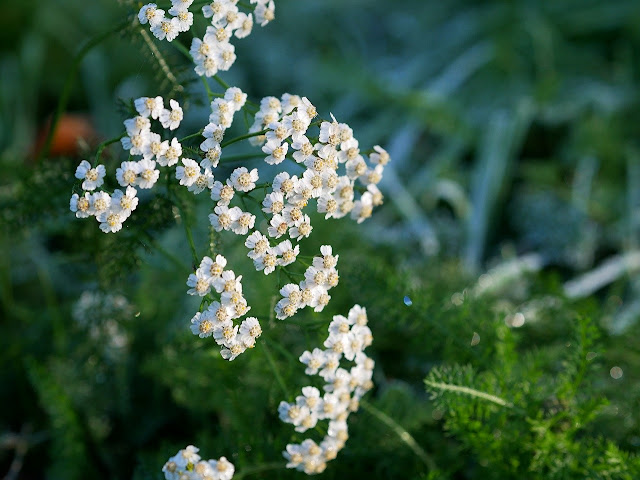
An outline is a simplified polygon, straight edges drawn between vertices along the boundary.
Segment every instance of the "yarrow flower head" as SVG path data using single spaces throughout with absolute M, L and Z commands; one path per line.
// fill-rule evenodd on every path
M 359 224 L 371 216 L 374 208 L 383 204 L 383 195 L 378 187 L 389 159 L 388 153 L 377 145 L 370 151 L 361 146 L 349 126 L 330 115 L 330 121 L 319 119 L 317 109 L 308 98 L 289 93 L 261 98 L 259 104 L 250 102 L 238 87 L 228 87 L 223 93 L 213 92 L 205 81 L 210 103 L 208 122 L 195 133 L 180 135 L 186 115 L 178 100 L 149 95 L 133 100 L 133 116 L 124 120 L 124 129 L 119 138 L 102 143 L 93 165 L 84 159 L 75 170 L 76 184 L 68 206 L 77 218 L 95 217 L 103 233 L 119 232 L 136 209 L 151 197 L 149 190 L 161 188 L 167 201 L 174 204 L 176 220 L 183 215 L 181 204 L 189 193 L 212 203 L 208 217 L 212 238 L 207 256 L 199 257 L 187 223 L 187 234 L 194 258 L 194 270 L 186 279 L 187 291 L 200 306 L 191 318 L 189 329 L 195 337 L 216 341 L 223 359 L 231 361 L 255 346 L 263 332 L 259 319 L 248 315 L 252 308 L 245 297 L 243 266 L 232 265 L 216 250 L 222 243 L 214 237 L 238 235 L 255 270 L 262 275 L 277 274 L 280 297 L 273 309 L 277 319 L 287 320 L 306 307 L 321 313 L 331 300 L 330 291 L 339 284 L 338 256 L 330 245 L 324 245 L 310 263 L 300 254 L 306 240 L 315 232 L 316 212 L 328 219 L 349 216 Z M 299 356 L 307 374 L 321 377 L 323 384 L 305 386 L 293 402 L 281 402 L 277 410 L 281 419 L 302 433 L 314 428 L 320 421 L 328 422 L 327 435 L 318 443 L 312 439 L 286 446 L 287 466 L 310 474 L 322 472 L 348 440 L 347 417 L 358 408 L 358 401 L 372 386 L 373 361 L 363 353 L 373 340 L 364 309 L 355 305 L 347 316 L 334 315 L 322 346 Z M 201 8 L 201 15 L 210 22 L 203 35 L 194 37 L 189 50 L 197 75 L 210 77 L 231 68 L 236 59 L 235 40 L 249 36 L 255 23 L 264 26 L 275 18 L 274 0 L 213 0 Z M 190 11 L 194 0 L 173 0 L 162 9 L 152 2 L 139 8 L 138 19 L 157 39 L 171 42 L 192 28 L 197 11 Z M 167 480 L 231 480 L 235 468 L 226 458 L 204 461 L 192 444 L 169 459 L 162 469 Z M 119 190 L 104 191 L 106 169 L 99 157 L 106 146 L 119 140 L 128 157 L 114 171 Z M 241 109 L 250 131 L 234 138 L 224 138 Z M 227 147 L 246 139 L 257 152 L 227 156 Z M 234 163 L 256 157 L 262 166 Z M 294 176 L 286 168 L 294 163 L 298 170 Z
M 101 186 L 104 182 L 104 177 L 106 173 L 104 165 L 99 165 L 93 169 L 89 161 L 83 160 L 76 169 L 75 176 L 78 179 L 83 180 L 82 186 L 83 190 L 92 191 Z
M 189 445 L 170 458 L 165 464 L 162 469 L 166 480 L 231 480 L 235 472 L 235 466 L 223 456 L 218 459 L 202 460 L 198 452 L 200 450 L 192 445 Z
M 148 96 L 133 100 L 137 115 L 124 121 L 125 132 L 120 141 L 130 157 L 116 169 L 116 180 L 123 189 L 112 193 L 95 190 L 104 183 L 105 169 L 101 164 L 93 169 L 87 160 L 79 165 L 76 174 L 85 191 L 72 194 L 69 209 L 79 218 L 95 216 L 101 230 L 108 233 L 118 232 L 140 203 L 138 190 L 153 189 L 161 178 L 161 168 L 170 168 L 172 173 L 165 175 L 169 189 L 182 187 L 196 195 L 206 191 L 213 202 L 209 222 L 213 230 L 240 236 L 256 271 L 268 276 L 282 268 L 290 279 L 291 271 L 300 276 L 298 282 L 280 285 L 280 298 L 274 307 L 276 319 L 288 319 L 306 306 L 321 313 L 331 300 L 330 290 L 339 284 L 338 259 L 330 245 L 323 245 L 310 266 L 300 262 L 301 242 L 313 234 L 312 208 L 327 218 L 340 218 L 350 214 L 358 223 L 367 218 L 384 199 L 377 186 L 389 155 L 379 146 L 373 147 L 368 165 L 350 127 L 331 116 L 331 121 L 316 121 L 317 109 L 306 97 L 289 94 L 262 98 L 249 135 L 225 141 L 225 133 L 232 124 L 236 113 L 247 106 L 247 96 L 238 87 L 228 87 L 224 93 L 211 101 L 208 122 L 200 132 L 187 138 L 201 135 L 200 152 L 172 136 L 185 116 L 177 100 Z M 262 330 L 257 317 L 244 318 L 251 309 L 243 293 L 242 276 L 236 276 L 222 255 L 203 257 L 198 268 L 186 278 L 187 294 L 202 297 L 200 308 L 192 317 L 190 327 L 192 333 L 202 338 L 212 337 L 221 348 L 221 357 L 231 360 L 254 346 Z M 223 146 L 246 138 L 261 147 L 265 161 L 274 173 L 239 165 L 227 177 L 219 176 Z M 234 24 L 235 2 L 216 0 L 211 5 L 212 28 L 223 29 Z M 360 346 L 334 334 L 326 347 L 352 361 Z M 305 169 L 301 174 L 292 175 L 278 165 L 288 159 Z M 144 12 L 148 22 L 160 26 L 159 11 L 149 7 Z M 191 3 L 174 0 L 172 12 L 186 11 Z M 257 223 L 255 212 L 260 210 L 266 221 Z M 221 37 L 224 32 L 211 32 Z
M 254 317 L 249 317 L 242 321 L 240 325 L 235 325 L 234 320 L 241 318 L 251 309 L 242 293 L 242 276 L 236 276 L 232 270 L 225 270 L 228 261 L 221 255 L 217 255 L 215 261 L 208 256 L 204 257 L 195 273 L 188 276 L 187 285 L 191 288 L 186 292 L 191 295 L 208 296 L 213 291 L 220 295 L 219 300 L 212 301 L 205 310 L 196 313 L 191 320 L 191 333 L 203 338 L 212 336 L 218 345 L 222 347 L 221 353 L 222 357 L 228 360 L 233 360 L 247 349 L 253 348 L 257 339 L 262 333 L 259 321 Z
M 236 0 L 213 0 L 210 4 L 202 6 L 201 12 L 204 18 L 210 19 L 211 24 L 207 28 L 203 38 L 194 38 L 192 42 L 190 52 L 195 64 L 195 71 L 198 75 L 213 76 L 219 71 L 227 71 L 236 60 L 235 48 L 231 41 L 233 36 L 239 39 L 247 37 L 253 31 L 254 19 L 263 27 L 275 18 L 275 4 L 273 0 L 266 1 L 260 0 L 250 1 L 257 5 L 249 12 L 240 11 Z M 193 2 L 185 0 L 172 0 L 172 7 L 166 12 L 153 3 L 142 6 L 138 14 L 138 21 L 144 25 L 149 24 L 151 33 L 159 40 L 173 41 L 179 34 L 190 30 L 194 22 L 194 14 L 189 9 Z
M 318 444 L 312 439 L 306 439 L 299 444 L 288 444 L 283 454 L 288 463 L 286 468 L 295 468 L 308 474 L 316 474 L 324 471 L 327 462 L 335 458 L 344 445 L 348 437 L 347 419 L 350 414 L 358 410 L 360 398 L 373 387 L 372 378 L 374 363 L 363 351 L 372 341 L 371 330 L 366 326 L 366 310 L 356 304 L 346 317 L 335 315 L 329 327 L 329 335 L 324 344 L 326 349 L 315 348 L 312 352 L 306 351 L 300 356 L 300 360 L 306 367 L 305 374 L 321 376 L 324 380 L 323 393 L 317 388 L 310 385 L 302 388 L 301 393 L 293 402 L 282 401 L 278 407 L 278 415 L 283 422 L 292 424 L 297 432 L 304 432 L 315 427 L 319 421 L 328 421 L 327 436 Z M 343 358 L 352 362 L 352 366 L 348 369 L 340 366 Z

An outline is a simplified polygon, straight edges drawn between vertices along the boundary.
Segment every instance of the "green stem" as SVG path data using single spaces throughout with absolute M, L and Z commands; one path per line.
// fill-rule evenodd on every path
M 153 238 L 148 232 L 143 232 L 147 239 L 145 244 L 141 239 L 140 241 L 143 246 L 149 246 L 155 249 L 156 251 L 164 256 L 182 270 L 188 271 L 192 269 L 191 268 L 174 255 L 168 251 L 157 242 Z
M 257 158 L 264 158 L 265 154 L 259 154 L 255 153 L 253 154 L 241 154 L 237 155 L 225 156 L 226 157 L 220 159 L 220 162 L 223 163 L 239 161 Z
M 238 193 L 240 198 L 244 200 L 250 200 L 256 204 L 258 205 L 262 205 L 260 201 L 257 199 L 251 196 L 250 193 L 240 192 L 236 192 Z
M 96 164 L 99 164 L 101 156 L 103 151 L 107 146 L 117 142 L 125 136 L 126 136 L 126 133 L 124 133 L 119 136 L 115 138 L 102 142 L 97 148 L 95 159 Z
M 189 225 L 183 208 L 182 207 L 180 199 L 174 194 L 175 200 L 175 205 L 179 213 L 183 223 L 186 235 L 191 251 L 194 265 L 198 265 L 200 263 L 200 259 L 197 253 L 191 229 Z
M 437 470 L 437 466 L 431 456 L 419 445 L 411 434 L 394 420 L 386 414 L 365 401 L 361 400 L 360 405 L 363 409 L 375 417 L 390 428 L 393 432 L 397 434 L 402 441 L 418 456 L 431 472 Z
M 190 246 L 191 251 L 194 265 L 198 265 L 200 260 L 197 253 L 192 233 L 191 229 L 186 221 L 186 218 L 183 217 L 183 222 L 188 242 Z M 181 216 L 183 216 L 182 214 L 181 212 Z
M 268 346 L 266 340 L 264 340 L 260 343 L 263 345 L 264 352 L 273 373 L 286 398 L 290 398 L 286 385 L 279 371 Z
M 208 99 L 211 102 L 216 95 L 214 93 L 211 89 L 207 80 L 205 76 L 201 76 L 201 79 L 206 91 Z
M 226 90 L 229 88 L 230 88 L 228 84 L 217 75 L 214 75 L 213 78 L 220 86 Z
M 239 195 L 240 201 L 245 212 L 248 212 L 249 210 L 245 200 L 245 196 L 243 195 Z
M 170 43 L 187 58 L 191 61 L 193 60 L 189 51 L 186 47 L 179 42 L 175 41 Z
M 257 132 L 248 133 L 244 135 L 239 136 L 224 142 L 222 142 L 221 147 L 222 148 L 223 148 L 234 143 L 250 138 L 266 134 L 268 130 L 269 129 L 265 129 Z
M 298 167 L 302 169 L 302 170 L 306 170 L 306 166 L 303 164 L 299 163 L 289 154 L 288 154 L 284 157 L 288 160 L 289 160 Z
M 47 156 L 48 156 L 56 129 L 59 121 L 68 103 L 75 77 L 82 61 L 89 51 L 111 36 L 113 34 L 118 32 L 129 25 L 128 20 L 119 24 L 114 28 L 96 36 L 87 42 L 76 55 L 67 75 L 61 96 L 60 96 L 46 139 L 44 146 L 38 156 L 38 161 Z
M 176 77 L 172 72 L 162 53 L 153 41 L 149 33 L 146 29 L 142 28 L 139 31 L 145 43 L 149 49 L 153 57 L 157 62 L 166 77 L 173 85 L 173 91 L 178 92 L 185 90 L 179 83 Z
M 200 304 L 199 309 L 198 311 L 201 312 L 203 311 L 203 307 L 207 304 L 208 300 L 207 297 L 203 297 Z
M 181 143 L 192 138 L 194 138 L 202 135 L 203 131 L 204 130 L 199 130 L 199 131 L 193 134 L 187 135 L 187 136 L 180 139 L 179 142 Z
M 283 267 L 281 267 L 281 269 L 293 283 L 297 284 L 299 282 L 293 278 L 294 273 L 290 272 Z M 300 275 L 305 276 L 302 274 L 297 274 Z

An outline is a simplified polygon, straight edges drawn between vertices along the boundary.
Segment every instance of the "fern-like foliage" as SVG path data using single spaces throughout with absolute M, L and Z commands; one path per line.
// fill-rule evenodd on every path
M 482 470 L 482 478 L 518 478 L 571 479 L 575 478 L 630 479 L 637 478 L 640 473 L 640 459 L 622 451 L 611 441 L 588 435 L 586 428 L 606 403 L 606 399 L 590 397 L 589 374 L 598 332 L 594 324 L 586 318 L 579 318 L 574 324 L 574 342 L 568 342 L 560 372 L 555 372 L 552 365 L 543 365 L 535 355 L 525 355 L 520 360 L 522 364 L 518 369 L 510 369 L 508 360 L 500 349 L 495 349 L 494 370 L 477 371 L 469 365 L 440 366 L 433 369 L 425 379 L 425 386 L 436 406 L 444 415 L 444 428 L 472 457 L 469 468 Z M 546 367 L 547 373 L 532 383 L 532 376 L 521 374 L 534 365 L 537 370 Z
M 71 400 L 62 387 L 45 371 L 47 370 L 30 359 L 25 362 L 31 385 L 35 389 L 42 407 L 50 418 L 51 456 L 51 461 L 48 472 L 51 478 L 65 478 L 71 480 L 81 480 L 90 471 L 91 465 L 88 453 L 88 448 L 84 434 L 82 421 L 78 416 Z

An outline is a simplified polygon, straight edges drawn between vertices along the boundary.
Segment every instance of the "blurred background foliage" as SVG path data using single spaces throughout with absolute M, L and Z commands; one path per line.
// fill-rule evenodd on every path
M 229 364 L 221 359 L 213 342 L 194 338 L 185 327 L 198 305 L 184 293 L 191 262 L 182 223 L 192 223 L 201 253 L 209 246 L 205 203 L 160 195 L 146 198 L 124 231 L 104 236 L 93 222 L 78 220 L 68 211 L 75 167 L 100 141 L 120 134 L 130 98 L 155 94 L 177 97 L 189 107 L 185 129 L 198 130 L 207 119 L 203 91 L 182 55 L 171 45 L 155 42 L 155 53 L 132 22 L 93 48 L 75 67 L 74 56 L 91 39 L 134 17 L 138 2 L 25 1 L 4 5 L 0 44 L 0 299 L 2 307 L 0 345 L 0 471 L 8 478 L 158 478 L 165 459 L 191 442 L 208 458 L 226 455 L 236 466 L 239 478 L 299 478 L 304 474 L 284 470 L 280 452 L 296 434 L 277 419 L 276 408 L 283 396 L 266 356 L 270 351 L 291 395 L 308 381 L 296 357 L 320 343 L 332 314 L 345 313 L 355 302 L 367 307 L 375 341 L 368 354 L 376 360 L 375 389 L 350 422 L 350 440 L 323 478 L 640 478 L 640 352 L 637 339 L 640 332 L 640 5 L 636 0 L 449 1 L 277 0 L 276 21 L 236 44 L 238 61 L 222 78 L 257 98 L 289 92 L 308 96 L 325 118 L 330 111 L 352 126 L 361 145 L 383 144 L 393 156 L 381 185 L 387 201 L 372 219 L 357 227 L 346 220 L 317 226 L 307 249 L 329 242 L 340 255 L 341 282 L 323 314 L 303 313 L 288 322 L 267 321 L 274 281 L 245 282 L 248 298 L 265 298 L 253 306 L 266 328 L 257 348 Z M 71 139 L 57 138 L 49 157 L 37 159 L 49 123 L 71 73 L 73 83 L 62 124 Z M 256 278 L 233 237 L 220 236 L 216 244 L 248 278 Z M 108 168 L 115 169 L 121 151 L 114 147 L 104 152 Z M 406 441 L 414 438 L 419 454 Z M 492 394 L 491 401 L 473 392 Z M 188 46 L 188 33 L 178 38 Z

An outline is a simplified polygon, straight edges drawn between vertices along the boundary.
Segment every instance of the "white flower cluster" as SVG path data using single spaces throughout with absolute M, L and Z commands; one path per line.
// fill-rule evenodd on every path
M 207 296 L 213 288 L 220 296 L 220 301 L 212 301 L 206 310 L 196 313 L 191 320 L 191 330 L 193 334 L 203 338 L 213 336 L 217 344 L 223 347 L 221 354 L 224 359 L 233 360 L 248 348 L 253 348 L 257 337 L 261 336 L 262 330 L 256 317 L 248 317 L 238 326 L 232 321 L 245 315 L 250 309 L 242 293 L 242 276 L 236 277 L 233 271 L 224 269 L 228 261 L 221 255 L 217 255 L 215 261 L 206 255 L 202 260 L 195 274 L 190 274 L 186 285 L 192 287 L 187 293 L 192 295 Z
M 349 414 L 358 410 L 360 398 L 373 387 L 372 376 L 374 361 L 362 351 L 372 343 L 372 332 L 367 326 L 366 310 L 356 304 L 346 317 L 340 315 L 334 316 L 329 328 L 329 335 L 324 344 L 325 350 L 315 348 L 312 352 L 306 351 L 300 356 L 300 361 L 307 366 L 305 373 L 309 375 L 318 375 L 325 380 L 323 395 L 317 387 L 309 386 L 302 388 L 302 395 L 297 396 L 294 404 L 282 401 L 277 409 L 282 422 L 294 424 L 296 432 L 303 432 L 315 427 L 319 420 L 325 420 L 329 422 L 327 434 L 320 444 L 309 438 L 298 444 L 288 444 L 283 454 L 288 461 L 287 468 L 295 468 L 308 474 L 321 473 L 326 467 L 326 462 L 335 458 L 339 450 L 343 448 L 348 437 L 347 421 Z M 349 370 L 339 367 L 342 357 L 355 363 Z
M 138 18 L 141 24 L 149 24 L 150 29 L 154 36 L 161 40 L 165 39 L 170 42 L 177 38 L 178 34 L 189 30 L 193 23 L 193 14 L 188 10 L 194 0 L 172 0 L 172 6 L 168 12 L 172 17 L 165 17 L 165 11 L 158 8 L 156 4 L 152 3 L 144 5 L 140 10 L 138 14 Z
M 285 93 L 282 98 L 266 97 L 262 99 L 260 108 L 250 132 L 259 133 L 262 126 L 267 126 L 265 134 L 252 137 L 254 144 L 264 144 L 262 150 L 266 154 L 265 163 L 274 166 L 283 162 L 291 145 L 293 162 L 304 165 L 305 171 L 300 177 L 282 171 L 276 174 L 271 184 L 264 184 L 265 193 L 261 200 L 262 209 L 269 223 L 265 232 L 254 230 L 256 216 L 236 206 L 229 206 L 239 195 L 241 202 L 247 194 L 257 189 L 258 169 L 236 168 L 225 182 L 213 181 L 212 176 L 208 176 L 212 199 L 216 202 L 213 213 L 208 216 L 215 231 L 231 231 L 239 235 L 247 235 L 245 245 L 257 271 L 269 274 L 278 266 L 288 266 L 296 261 L 300 248 L 292 243 L 308 237 L 313 229 L 309 215 L 304 212 L 310 200 L 317 199 L 317 211 L 325 214 L 325 218 L 340 218 L 350 212 L 360 222 L 370 215 L 373 205 L 382 204 L 382 195 L 375 184 L 379 181 L 389 155 L 377 145 L 369 158 L 376 166 L 372 169 L 368 169 L 350 129 L 346 124 L 324 122 L 320 125 L 319 142 L 312 144 L 306 134 L 317 112 L 308 99 Z M 339 282 L 331 247 L 323 245 L 322 256 L 314 259 L 314 266 L 308 268 L 303 283 L 286 285 L 281 291 L 283 298 L 276 308 L 278 319 L 293 316 L 300 307 L 309 306 L 320 312 L 330 299 L 327 291 Z M 206 156 L 199 166 L 217 166 L 221 153 L 221 144 L 225 131 L 232 123 L 234 113 L 244 106 L 247 96 L 234 86 L 226 91 L 224 97 L 213 101 L 209 123 L 203 130 L 204 140 L 200 147 Z M 359 199 L 355 200 L 355 180 L 361 181 L 367 189 Z M 346 163 L 346 174 L 339 176 L 337 171 L 341 163 Z M 271 244 L 287 233 L 290 239 Z M 193 178 L 200 174 L 193 164 Z
M 194 38 L 191 45 L 190 52 L 195 63 L 195 70 L 198 75 L 209 77 L 215 75 L 219 71 L 227 71 L 236 60 L 235 47 L 229 40 L 234 36 L 239 39 L 247 37 L 252 31 L 255 17 L 256 22 L 264 26 L 275 18 L 275 4 L 273 0 L 251 0 L 251 4 L 256 4 L 253 13 L 245 13 L 240 11 L 237 5 L 238 0 L 214 0 L 211 4 L 202 7 L 202 12 L 205 18 L 211 18 L 211 25 L 207 27 L 206 32 L 203 38 Z M 194 0 L 172 0 L 172 7 L 167 12 L 174 17 L 165 17 L 165 11 L 158 8 L 156 4 L 152 3 L 143 6 L 139 11 L 138 18 L 141 24 L 149 24 L 151 32 L 160 40 L 172 41 L 182 32 L 188 31 L 193 23 L 193 13 L 188 10 Z
M 384 167 L 390 159 L 388 153 L 379 146 L 375 146 L 368 163 L 360 152 L 358 140 L 354 138 L 352 129 L 346 123 L 338 123 L 332 115 L 332 122 L 321 122 L 317 143 L 311 142 L 308 130 L 317 111 L 307 98 L 285 93 L 281 99 L 274 97 L 263 98 L 250 131 L 255 133 L 267 130 L 265 135 L 257 135 L 252 142 L 261 146 L 266 155 L 265 162 L 272 165 L 282 163 L 291 147 L 293 160 L 307 169 L 300 177 L 285 175 L 274 182 L 274 192 L 280 192 L 291 206 L 303 208 L 310 199 L 317 199 L 317 211 L 325 214 L 325 218 L 341 218 L 348 214 L 359 223 L 370 216 L 374 207 L 382 204 L 383 197 L 377 185 L 382 178 Z M 268 212 L 275 214 L 271 224 L 276 227 L 282 223 L 282 211 L 271 208 Z M 355 184 L 356 180 L 367 190 L 355 200 Z M 337 173 L 344 164 L 344 174 Z
M 217 460 L 202 460 L 198 453 L 199 449 L 191 445 L 180 451 L 166 462 L 162 469 L 166 480 L 231 480 L 235 471 L 234 465 L 227 460 L 224 456 Z
M 250 132 L 257 134 L 249 139 L 256 145 L 262 145 L 266 164 L 277 165 L 284 161 L 291 145 L 291 158 L 306 170 L 299 176 L 283 171 L 276 174 L 271 184 L 264 184 L 265 194 L 261 201 L 262 209 L 269 222 L 266 232 L 254 231 L 255 215 L 244 211 L 238 206 L 229 206 L 238 192 L 241 197 L 257 189 L 258 169 L 236 168 L 226 182 L 214 181 L 208 176 L 212 199 L 217 202 L 213 213 L 209 215 L 210 222 L 216 231 L 226 230 L 241 235 L 249 234 L 244 244 L 251 250 L 247 255 L 254 261 L 255 269 L 269 275 L 278 266 L 285 266 L 295 262 L 300 247 L 291 243 L 310 236 L 313 229 L 309 215 L 304 212 L 310 200 L 316 199 L 317 211 L 325 214 L 325 218 L 340 218 L 351 212 L 352 217 L 360 222 L 371 215 L 373 206 L 382 204 L 383 196 L 375 184 L 380 181 L 384 166 L 389 160 L 389 155 L 377 145 L 369 158 L 374 167 L 369 168 L 359 150 L 351 129 L 345 124 L 323 122 L 320 126 L 319 141 L 312 144 L 307 134 L 317 110 L 307 98 L 285 93 L 281 99 L 274 97 L 264 97 Z M 217 166 L 221 153 L 221 144 L 225 129 L 232 125 L 233 113 L 245 104 L 246 95 L 236 88 L 229 88 L 223 97 L 212 102 L 212 113 L 203 133 L 205 140 L 200 146 L 206 157 L 199 165 Z M 305 303 L 321 309 L 327 296 L 319 293 L 316 297 L 320 302 Z M 361 182 L 366 191 L 355 200 L 356 180 Z M 337 274 L 329 276 L 329 288 L 337 283 Z M 286 234 L 291 238 L 272 245 L 270 239 L 277 240 Z M 345 174 L 338 175 L 340 164 L 345 164 Z M 306 276 L 316 276 L 317 272 L 309 271 Z M 199 174 L 199 170 L 193 169 L 193 178 Z M 264 126 L 266 131 L 264 135 L 259 134 Z
M 143 156 L 139 161 L 124 161 L 116 171 L 116 178 L 120 186 L 126 187 L 126 191 L 116 190 L 112 195 L 103 191 L 88 194 L 103 184 L 106 171 L 103 165 L 92 168 L 88 161 L 82 160 L 75 173 L 76 178 L 83 180 L 82 187 L 85 192 L 83 196 L 74 193 L 70 201 L 70 209 L 79 218 L 94 216 L 100 223 L 100 229 L 106 233 L 120 231 L 123 223 L 137 207 L 139 201 L 136 188 L 145 189 L 153 188 L 159 177 L 159 172 L 156 168 L 156 164 L 163 166 L 173 166 L 182 154 L 182 147 L 175 136 L 170 142 L 151 130 L 151 119 L 158 120 L 164 130 L 176 130 L 183 118 L 183 111 L 177 101 L 170 99 L 170 109 L 164 108 L 164 100 L 159 96 L 154 98 L 142 97 L 135 100 L 134 104 L 139 115 L 124 121 L 127 135 L 121 139 L 122 146 L 133 156 Z
M 74 176 L 83 181 L 82 186 L 84 192 L 82 196 L 74 193 L 70 200 L 70 210 L 75 213 L 77 218 L 86 218 L 94 215 L 100 224 L 100 229 L 105 232 L 115 232 L 121 229 L 123 221 L 128 218 L 133 210 L 137 207 L 138 201 L 136 189 L 128 186 L 126 191 L 116 190 L 112 195 L 103 191 L 88 193 L 103 185 L 106 171 L 103 165 L 92 168 L 88 161 L 83 160 L 77 168 Z
M 321 256 L 314 257 L 311 266 L 298 259 L 301 240 L 310 236 L 313 229 L 308 211 L 310 202 L 326 219 L 345 217 L 348 213 L 359 222 L 370 216 L 373 206 L 381 204 L 383 198 L 377 186 L 390 155 L 377 145 L 370 154 L 368 166 L 350 127 L 337 121 L 312 123 L 317 114 L 316 109 L 307 98 L 289 94 L 263 98 L 250 131 L 265 155 L 264 160 L 268 165 L 279 165 L 287 158 L 305 170 L 300 176 L 278 169 L 270 183 L 258 184 L 258 168 L 237 167 L 224 181 L 216 180 L 213 173 L 219 165 L 225 132 L 232 125 L 235 113 L 244 107 L 248 97 L 238 87 L 231 87 L 220 97 L 212 101 L 209 122 L 202 130 L 201 161 L 182 157 L 183 148 L 178 138 L 166 139 L 151 130 L 153 120 L 169 131 L 177 130 L 184 116 L 178 101 L 170 100 L 168 110 L 162 97 L 142 97 L 133 101 L 139 116 L 125 120 L 126 134 L 120 141 L 131 156 L 142 156 L 140 161 L 123 161 L 116 172 L 117 181 L 126 191 L 86 193 L 82 198 L 75 193 L 71 200 L 71 210 L 79 217 L 96 216 L 104 232 L 117 232 L 138 204 L 137 189 L 149 189 L 155 185 L 160 173 L 156 166 L 175 167 L 175 178 L 195 195 L 207 190 L 215 204 L 208 220 L 215 231 L 229 231 L 241 236 L 256 270 L 268 275 L 280 267 L 290 279 L 293 273 L 284 268 L 295 263 L 305 265 L 304 280 L 284 285 L 280 290 L 282 297 L 275 307 L 276 318 L 285 319 L 307 306 L 321 312 L 330 300 L 329 290 L 338 284 L 337 260 L 330 245 L 322 245 Z M 221 355 L 231 361 L 253 345 L 261 332 L 259 321 L 252 317 L 235 326 L 233 321 L 244 316 L 250 309 L 242 293 L 241 277 L 236 278 L 233 270 L 225 270 L 227 260 L 219 254 L 215 259 L 204 257 L 195 273 L 188 277 L 189 294 L 205 297 L 201 310 L 191 320 L 191 332 L 202 337 L 212 336 L 222 348 Z M 76 171 L 76 177 L 83 180 L 83 188 L 90 191 L 102 185 L 105 173 L 104 165 L 93 168 L 84 160 Z M 256 225 L 256 216 L 248 210 L 246 199 L 258 205 L 266 219 L 264 226 Z M 319 132 L 313 137 L 308 129 L 319 124 Z M 212 290 L 221 295 L 218 299 L 210 295 Z
M 273 0 L 251 0 L 252 4 L 257 3 L 253 13 L 246 13 L 239 11 L 236 0 L 215 0 L 209 5 L 205 5 L 202 9 L 205 18 L 211 18 L 211 25 L 207 27 L 206 32 L 203 38 L 194 38 L 191 45 L 190 52 L 195 64 L 195 71 L 198 75 L 210 77 L 215 75 L 219 71 L 227 71 L 236 60 L 235 47 L 230 41 L 233 35 L 237 38 L 245 38 L 251 33 L 255 16 L 256 22 L 263 26 L 275 18 L 275 5 Z
M 283 297 L 275 306 L 276 318 L 283 319 L 295 315 L 299 309 L 309 306 L 316 312 L 321 312 L 330 300 L 328 290 L 338 285 L 339 277 L 336 267 L 339 255 L 333 256 L 331 245 L 322 245 L 321 250 L 322 256 L 314 257 L 312 265 L 307 268 L 304 275 L 305 279 L 298 284 L 288 283 L 281 288 L 280 293 Z

